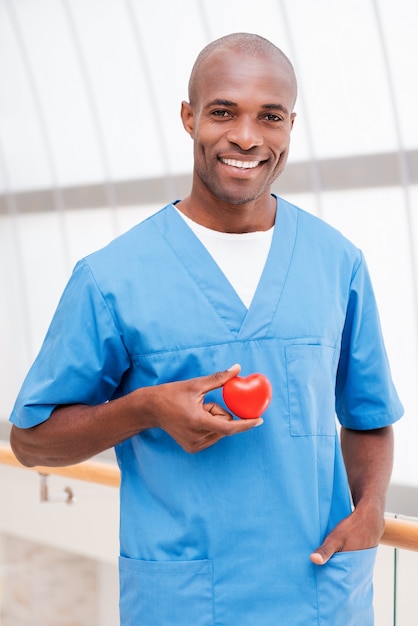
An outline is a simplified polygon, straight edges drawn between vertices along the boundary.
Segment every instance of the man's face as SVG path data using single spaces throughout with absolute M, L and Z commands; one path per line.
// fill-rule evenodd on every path
M 194 140 L 194 181 L 203 197 L 208 195 L 229 204 L 243 204 L 259 198 L 265 193 L 270 193 L 271 184 L 281 173 L 287 160 L 291 131 L 295 115 L 292 111 L 296 92 L 293 76 L 285 61 L 275 56 L 252 57 L 230 49 L 222 49 L 205 61 L 197 80 L 195 101 L 191 104 L 183 103 L 182 116 L 185 127 Z

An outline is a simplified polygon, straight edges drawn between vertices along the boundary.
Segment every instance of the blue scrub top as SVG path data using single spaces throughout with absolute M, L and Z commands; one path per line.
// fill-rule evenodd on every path
M 335 554 L 327 565 L 318 568 L 308 557 L 337 523 L 351 512 L 350 495 L 337 432 L 336 415 L 342 425 L 356 430 L 384 427 L 399 419 L 403 412 L 391 379 L 369 275 L 361 252 L 329 225 L 279 198 L 272 246 L 252 304 L 247 309 L 212 258 L 171 204 L 77 265 L 63 295 L 39 355 L 23 386 L 10 419 L 19 427 L 28 428 L 48 418 L 57 404 L 97 404 L 126 394 L 137 388 L 209 374 L 240 362 L 243 376 L 258 371 L 268 376 L 273 386 L 273 399 L 261 427 L 226 439 L 195 455 L 187 454 L 162 429 L 149 429 L 117 446 L 116 452 L 121 471 L 120 577 L 121 581 L 121 626 L 308 626 L 372 626 L 372 579 L 375 549 Z M 206 398 L 222 404 L 221 390 L 214 390 Z

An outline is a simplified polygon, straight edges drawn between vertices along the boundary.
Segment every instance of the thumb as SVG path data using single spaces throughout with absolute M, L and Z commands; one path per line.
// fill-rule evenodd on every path
M 314 564 L 319 565 L 324 565 L 327 561 L 329 559 L 326 559 L 319 548 L 319 549 L 314 552 L 310 555 L 310 559 Z
M 310 555 L 310 559 L 314 564 L 319 565 L 323 565 L 327 563 L 334 553 L 341 550 L 342 548 L 334 547 L 331 541 L 326 541 Z
M 235 364 L 226 370 L 216 372 L 208 376 L 202 377 L 203 385 L 203 389 L 204 393 L 221 387 L 229 380 L 234 377 L 238 375 L 241 369 L 240 364 Z

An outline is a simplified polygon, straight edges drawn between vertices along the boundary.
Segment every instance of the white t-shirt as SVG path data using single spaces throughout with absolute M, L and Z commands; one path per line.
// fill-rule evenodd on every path
M 249 308 L 265 265 L 272 239 L 274 227 L 266 231 L 259 231 L 239 234 L 219 232 L 205 227 L 195 222 L 176 209 L 211 255 L 231 284 L 244 304 Z

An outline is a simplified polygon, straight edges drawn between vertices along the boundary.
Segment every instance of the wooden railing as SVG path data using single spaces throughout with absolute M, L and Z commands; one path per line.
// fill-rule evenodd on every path
M 62 476 L 79 480 L 115 487 L 119 487 L 120 483 L 120 474 L 119 469 L 115 463 L 109 463 L 93 460 L 84 462 L 74 465 L 59 467 L 46 467 L 38 466 L 28 468 L 24 466 L 17 460 L 9 446 L 4 444 L 0 444 L 0 463 L 16 467 L 22 468 L 42 474 Z
M 22 468 L 46 475 L 56 475 L 118 488 L 120 484 L 120 474 L 119 469 L 115 463 L 107 463 L 102 461 L 94 460 L 87 461 L 74 465 L 62 467 L 43 467 L 39 466 L 31 468 L 27 468 L 20 464 L 7 444 L 0 444 L 0 464 Z M 406 519 L 401 519 L 390 515 L 386 515 L 385 520 L 385 530 L 380 543 L 392 547 L 418 551 L 418 522 Z

